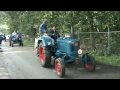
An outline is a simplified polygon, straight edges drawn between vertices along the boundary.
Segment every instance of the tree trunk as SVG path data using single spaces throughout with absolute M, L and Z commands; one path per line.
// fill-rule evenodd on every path
M 75 33 L 73 29 L 73 26 L 71 26 L 71 34 L 72 38 L 75 38 Z
M 95 44 L 95 39 L 94 34 L 89 35 L 91 36 L 91 38 L 92 50 L 95 50 L 96 49 Z
M 91 42 L 92 50 L 95 50 L 96 49 L 95 42 L 95 35 L 96 34 L 92 33 L 90 35 Z M 91 31 L 94 32 L 95 30 L 93 23 L 93 19 L 91 22 L 91 28 L 90 33 Z

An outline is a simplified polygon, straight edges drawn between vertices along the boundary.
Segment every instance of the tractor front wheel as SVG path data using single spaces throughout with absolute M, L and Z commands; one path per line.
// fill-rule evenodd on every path
M 84 63 L 84 67 L 86 70 L 91 72 L 95 71 L 96 65 L 95 58 L 93 56 L 89 55 L 87 56 L 87 60 L 88 58 L 90 62 L 88 63 Z
M 58 76 L 63 77 L 65 76 L 65 65 L 62 60 L 61 58 L 57 58 L 55 61 L 55 69 L 57 73 Z

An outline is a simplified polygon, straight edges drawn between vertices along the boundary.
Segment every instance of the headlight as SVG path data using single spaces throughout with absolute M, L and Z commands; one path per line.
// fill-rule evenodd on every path
M 82 50 L 80 48 L 78 51 L 78 54 L 82 54 Z

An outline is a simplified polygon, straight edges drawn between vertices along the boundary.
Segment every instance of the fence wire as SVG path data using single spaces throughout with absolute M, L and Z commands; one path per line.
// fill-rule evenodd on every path
M 109 32 L 81 32 L 77 33 L 76 38 L 78 38 L 80 41 L 81 48 L 83 48 L 88 51 L 91 52 L 93 52 L 100 55 L 107 55 L 118 54 L 116 55 L 120 54 L 120 31 L 109 31 L 111 32 L 107 31 Z

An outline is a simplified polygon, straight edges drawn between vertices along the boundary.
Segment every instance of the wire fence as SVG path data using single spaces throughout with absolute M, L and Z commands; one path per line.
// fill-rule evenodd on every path
M 107 55 L 116 54 L 120 54 L 120 31 L 109 31 L 108 29 L 108 32 L 79 32 L 76 34 L 76 38 L 80 39 L 80 44 L 82 49 L 83 48 L 88 51 L 93 52 L 100 55 Z

